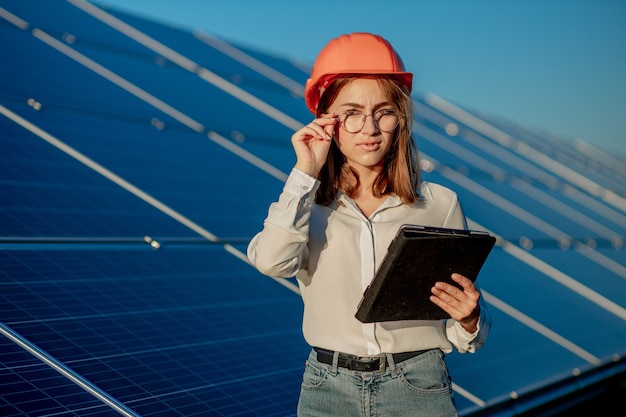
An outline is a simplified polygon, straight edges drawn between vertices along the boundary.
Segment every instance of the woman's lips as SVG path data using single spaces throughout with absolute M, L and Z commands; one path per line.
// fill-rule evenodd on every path
M 357 146 L 365 150 L 370 151 L 374 151 L 379 149 L 381 145 L 381 143 L 379 142 L 366 142 L 362 143 L 359 143 Z

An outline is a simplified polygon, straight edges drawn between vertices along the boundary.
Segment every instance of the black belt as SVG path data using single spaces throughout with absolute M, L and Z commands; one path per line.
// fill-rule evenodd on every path
M 387 364 L 387 357 L 384 355 L 371 357 L 352 355 L 339 352 L 337 366 L 351 370 L 370 372 L 368 371 L 384 371 Z M 322 363 L 332 365 L 334 355 L 333 351 L 323 349 L 315 347 L 314 349 L 317 353 L 317 360 Z M 394 363 L 397 364 L 416 356 L 427 351 L 427 350 L 408 352 L 392 354 Z

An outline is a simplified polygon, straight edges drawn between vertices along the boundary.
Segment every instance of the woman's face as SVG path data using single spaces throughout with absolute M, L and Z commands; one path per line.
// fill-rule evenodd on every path
M 392 110 L 391 105 L 377 81 L 369 78 L 358 78 L 349 82 L 341 89 L 332 105 L 328 108 L 328 114 L 333 112 L 338 116 L 347 111 L 354 111 L 369 115 L 366 119 L 362 129 L 355 133 L 349 133 L 337 123 L 335 133 L 335 140 L 338 147 L 346 159 L 347 163 L 359 172 L 366 170 L 373 170 L 379 172 L 383 167 L 385 157 L 391 145 L 394 133 L 381 131 L 376 125 L 373 114 L 382 110 Z

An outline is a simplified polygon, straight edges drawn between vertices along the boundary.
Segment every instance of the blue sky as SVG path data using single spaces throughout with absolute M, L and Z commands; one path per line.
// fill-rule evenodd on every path
M 625 0 L 398 0 L 394 1 L 312 0 L 91 0 L 95 4 L 108 6 L 165 23 L 175 24 L 185 28 L 202 30 L 221 38 L 312 64 L 318 52 L 330 39 L 344 33 L 367 31 L 380 34 L 389 40 L 402 56 L 406 67 L 415 74 L 414 90 L 423 93 L 433 93 L 453 103 L 555 133 L 570 139 L 579 139 L 605 150 L 626 154 L 626 6 Z

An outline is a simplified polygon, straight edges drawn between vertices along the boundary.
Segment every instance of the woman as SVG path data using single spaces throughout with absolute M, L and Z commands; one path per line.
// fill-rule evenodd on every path
M 320 53 L 305 88 L 305 102 L 317 118 L 293 134 L 291 141 L 296 155 L 296 162 L 277 201 L 271 205 L 262 231 L 253 238 L 248 247 L 248 259 L 265 275 L 284 278 L 296 276 L 304 303 L 303 332 L 312 349 L 306 364 L 298 407 L 298 416 L 457 416 L 444 356 L 455 348 L 462 353 L 476 351 L 484 342 L 490 327 L 490 318 L 478 290 L 470 280 L 458 274 L 451 276 L 464 290 L 440 281 L 432 288 L 431 301 L 450 314 L 451 319 L 435 321 L 424 320 L 362 323 L 355 318 L 356 309 L 399 226 L 405 223 L 466 229 L 466 221 L 456 194 L 443 186 L 420 181 L 416 149 L 411 135 L 412 117 L 412 77 L 391 45 L 379 36 L 367 33 L 354 33 L 333 39 Z

